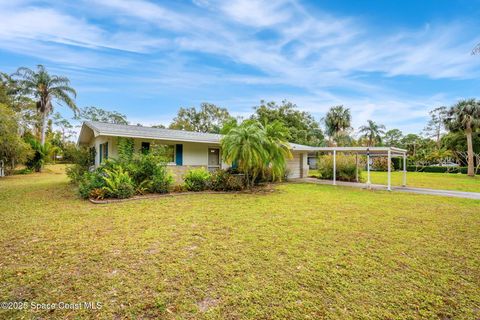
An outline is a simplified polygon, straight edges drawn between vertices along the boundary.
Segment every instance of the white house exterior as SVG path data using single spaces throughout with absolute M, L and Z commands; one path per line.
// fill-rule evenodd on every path
M 220 141 L 223 136 L 219 134 L 192 132 L 188 131 L 156 128 L 131 125 L 124 125 L 89 121 L 83 123 L 77 144 L 95 149 L 95 167 L 105 159 L 118 157 L 117 145 L 119 136 L 133 139 L 136 152 L 141 152 L 142 148 L 149 148 L 152 144 L 164 145 L 171 149 L 171 159 L 169 166 L 178 182 L 189 167 L 204 167 L 211 171 L 230 168 L 231 164 L 224 163 L 221 158 Z M 287 160 L 287 168 L 288 178 L 300 178 L 307 177 L 308 173 L 307 154 L 316 148 L 291 143 L 292 159 Z

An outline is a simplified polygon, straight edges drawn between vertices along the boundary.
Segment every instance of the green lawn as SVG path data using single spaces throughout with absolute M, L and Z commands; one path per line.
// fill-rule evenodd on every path
M 480 319 L 480 201 L 307 184 L 281 184 L 275 192 L 259 194 L 188 195 L 102 205 L 95 205 L 77 198 L 63 173 L 56 169 L 52 172 L 0 179 L 0 212 L 2 220 L 0 231 L 0 300 L 43 303 L 97 301 L 104 305 L 99 311 L 79 310 L 29 311 L 0 310 L 1 319 L 29 318 L 110 319 L 154 318 L 179 319 L 414 319 Z
M 407 186 L 424 188 L 439 189 L 464 191 L 473 192 L 480 192 L 480 176 L 470 177 L 464 174 L 436 173 L 414 172 L 407 172 Z M 374 184 L 387 184 L 387 172 L 381 172 L 371 171 L 371 182 Z M 392 172 L 392 186 L 402 186 L 403 173 L 401 172 Z M 318 170 L 310 170 L 309 175 L 312 176 L 318 176 Z M 362 176 L 365 182 L 367 178 L 367 173 L 362 171 Z

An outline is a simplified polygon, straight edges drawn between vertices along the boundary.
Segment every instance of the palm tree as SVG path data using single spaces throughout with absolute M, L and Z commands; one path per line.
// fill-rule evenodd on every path
M 239 126 L 231 129 L 221 140 L 222 151 L 222 155 L 225 161 L 231 163 L 236 162 L 240 170 L 245 173 L 247 186 L 252 186 L 256 178 L 263 168 L 268 157 L 268 153 L 265 147 L 265 133 L 260 124 L 256 121 L 246 121 Z
M 367 139 L 367 143 L 369 147 L 374 146 L 376 142 L 382 143 L 382 137 L 385 133 L 385 126 L 381 124 L 378 124 L 371 120 L 368 120 L 366 126 L 361 126 L 359 129 L 359 133 L 363 134 L 362 136 Z
M 480 54 L 480 43 L 478 44 L 474 47 L 472 51 L 472 55 Z
M 70 85 L 69 79 L 65 77 L 54 75 L 50 75 L 43 65 L 38 65 L 36 71 L 23 67 L 18 69 L 14 76 L 18 77 L 18 82 L 23 93 L 33 97 L 36 101 L 37 110 L 40 114 L 42 119 L 41 124 L 41 145 L 45 145 L 45 136 L 48 118 L 53 111 L 53 106 L 52 102 L 55 101 L 59 104 L 64 104 L 74 111 L 75 114 L 79 111 L 72 97 L 76 98 L 76 92 Z
M 284 176 L 285 170 L 287 165 L 286 160 L 292 156 L 288 142 L 290 135 L 288 128 L 281 121 L 274 121 L 270 123 L 261 124 L 256 120 L 246 120 L 239 126 L 234 127 L 226 134 L 222 140 L 222 152 L 224 160 L 231 163 L 236 162 L 240 170 L 245 173 L 248 186 L 252 186 L 259 174 L 265 174 L 266 170 L 271 170 L 273 180 L 281 180 Z
M 472 138 L 472 132 L 480 127 L 480 102 L 474 99 L 460 100 L 457 104 L 453 105 L 447 113 L 447 116 L 445 120 L 445 125 L 450 131 L 457 132 L 464 132 L 467 140 L 467 147 L 468 169 L 467 173 L 470 177 L 475 175 L 474 168 L 474 156 Z
M 267 151 L 268 157 L 265 164 L 265 168 L 269 167 L 272 171 L 272 176 L 273 180 L 281 180 L 284 176 L 285 170 L 287 165 L 286 160 L 292 158 L 288 141 L 290 137 L 290 133 L 287 127 L 281 122 L 277 120 L 270 123 L 265 123 L 261 128 L 263 129 L 265 138 L 264 143 L 265 150 Z
M 326 133 L 329 137 L 331 143 L 335 137 L 340 133 L 350 129 L 351 125 L 351 116 L 350 109 L 345 108 L 341 105 L 335 106 L 330 108 L 323 120 L 325 124 L 326 129 Z
M 54 150 L 52 146 L 48 143 L 44 144 L 43 145 L 36 140 L 32 139 L 29 142 L 34 153 L 33 157 L 29 159 L 26 163 L 27 167 L 33 169 L 37 172 L 41 171 L 44 164 L 48 158 Z

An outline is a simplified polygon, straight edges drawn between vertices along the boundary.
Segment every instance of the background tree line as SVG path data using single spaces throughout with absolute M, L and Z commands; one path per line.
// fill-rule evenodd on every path
M 410 162 L 416 165 L 440 164 L 451 161 L 468 166 L 470 176 L 480 165 L 480 104 L 476 99 L 461 100 L 450 107 L 436 107 L 430 113 L 430 118 L 423 131 L 417 134 L 405 134 L 398 129 L 393 128 L 388 130 L 384 125 L 370 120 L 355 131 L 351 124 L 352 118 L 350 109 L 341 105 L 331 107 L 322 119 L 318 121 L 308 112 L 300 110 L 297 105 L 286 100 L 279 102 L 261 100 L 259 106 L 254 106 L 252 115 L 246 119 L 232 116 L 227 109 L 208 103 L 203 103 L 198 107 L 181 107 L 168 128 L 174 129 L 225 134 L 245 121 L 255 121 L 264 126 L 278 121 L 286 130 L 285 138 L 288 142 L 316 146 L 394 146 L 407 149 Z M 129 124 L 125 114 L 92 106 L 80 108 L 75 103 L 76 92 L 71 86 L 68 78 L 51 74 L 40 64 L 36 70 L 21 67 L 12 76 L 0 72 L 0 157 L 12 171 L 17 163 L 25 163 L 35 170 L 40 170 L 44 161 L 54 161 L 58 158 L 68 161 L 75 157 L 76 147 L 72 140 L 76 132 L 75 127 L 70 120 L 64 118 L 54 110 L 54 105 L 62 105 L 69 108 L 73 115 L 71 120 L 80 121 L 90 120 L 120 124 Z M 166 128 L 160 124 L 153 127 Z

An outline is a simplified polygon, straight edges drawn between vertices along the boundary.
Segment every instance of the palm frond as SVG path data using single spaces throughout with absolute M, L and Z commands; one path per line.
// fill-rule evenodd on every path
M 74 101 L 65 91 L 55 88 L 49 93 L 54 97 L 55 97 L 60 104 L 64 104 L 67 106 L 76 114 L 80 111 L 79 110 Z
M 68 86 L 64 85 L 62 86 L 53 86 L 49 89 L 52 91 L 62 91 L 68 94 L 74 96 L 72 97 L 76 98 L 77 94 L 76 90 Z
M 480 43 L 476 45 L 472 50 L 471 54 L 474 55 L 480 54 Z

